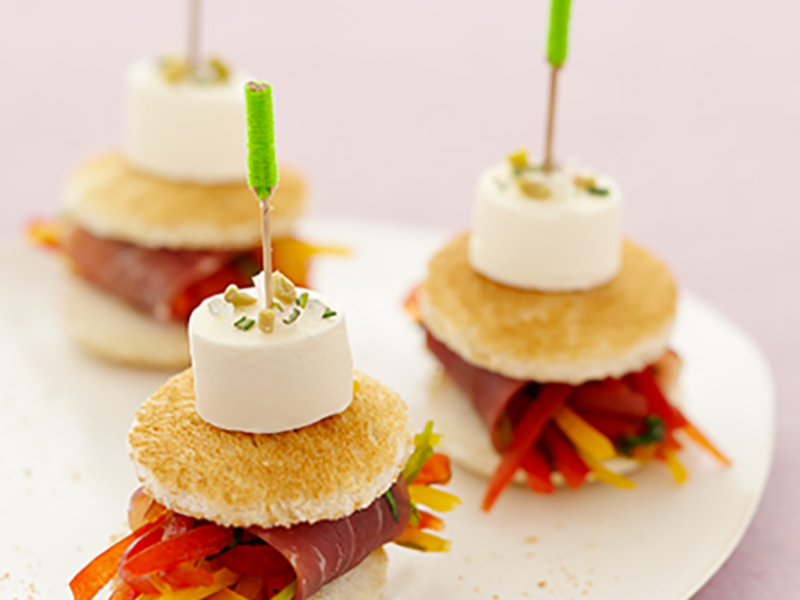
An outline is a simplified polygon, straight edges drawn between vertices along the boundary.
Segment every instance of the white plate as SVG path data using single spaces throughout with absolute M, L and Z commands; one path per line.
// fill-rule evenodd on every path
M 731 553 L 750 522 L 766 482 L 773 450 L 774 393 L 768 367 L 761 352 L 746 335 L 695 297 L 683 293 L 674 345 L 687 360 L 683 381 L 688 415 L 731 456 L 735 464 L 727 470 L 693 447 L 683 454 L 692 478 L 682 486 L 674 485 L 667 470 L 656 465 L 634 474 L 637 490 L 625 491 L 593 484 L 576 493 L 563 491 L 551 497 L 534 496 L 522 487 L 509 489 L 488 516 L 477 508 L 486 482 L 458 468 L 450 489 L 463 498 L 463 506 L 445 517 L 453 551 L 443 555 L 424 555 L 391 546 L 390 580 L 384 600 L 416 599 L 587 598 L 626 600 L 685 600 L 704 584 Z M 111 535 L 123 531 L 128 497 L 136 483 L 127 460 L 126 433 L 136 406 L 166 378 L 164 373 L 138 372 L 101 364 L 76 352 L 64 335 L 59 310 L 63 276 L 51 255 L 17 245 L 0 254 L 0 488 L 0 597 L 38 600 L 68 597 L 67 583 L 72 575 L 109 543 Z M 348 322 L 357 366 L 398 390 L 409 403 L 416 423 L 425 423 L 425 377 L 430 365 L 419 331 L 409 324 L 399 305 L 408 290 L 422 275 L 426 259 L 447 237 L 441 233 L 364 221 L 320 220 L 304 227 L 313 240 L 350 244 L 356 252 L 351 260 L 321 260 L 315 273 L 315 284 L 348 306 Z

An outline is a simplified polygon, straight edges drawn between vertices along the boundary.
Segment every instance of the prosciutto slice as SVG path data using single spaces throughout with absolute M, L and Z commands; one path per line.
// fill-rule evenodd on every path
M 471 400 L 475 408 L 491 432 L 492 441 L 496 449 L 503 450 L 499 435 L 501 418 L 506 410 L 511 406 L 513 400 L 524 394 L 531 382 L 510 378 L 474 365 L 467 362 L 426 330 L 426 343 L 428 348 L 438 359 L 448 375 Z
M 405 529 L 409 520 L 411 507 L 408 490 L 401 475 L 391 488 L 397 506 L 397 520 L 393 515 L 389 501 L 383 496 L 376 499 L 371 505 L 344 518 L 331 521 L 322 521 L 311 524 L 305 523 L 286 528 L 280 527 L 265 529 L 255 527 L 248 530 L 271 546 L 289 561 L 296 574 L 298 586 L 293 600 L 305 600 L 313 595 L 324 585 L 354 568 L 375 550 L 398 537 Z
M 140 247 L 134 244 L 96 237 L 83 229 L 75 227 L 64 240 L 63 250 L 72 260 L 80 277 L 134 307 L 162 321 L 185 321 L 196 306 L 205 296 L 223 291 L 227 284 L 250 285 L 249 275 L 233 267 L 232 263 L 242 257 L 250 256 L 250 252 L 233 251 L 179 250 Z M 185 294 L 192 289 L 197 293 Z M 255 263 L 253 275 L 258 267 Z

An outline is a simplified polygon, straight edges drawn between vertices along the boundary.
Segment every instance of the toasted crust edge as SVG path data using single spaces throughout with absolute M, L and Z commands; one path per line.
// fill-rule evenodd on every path
M 419 289 L 419 307 L 423 324 L 435 337 L 472 364 L 517 379 L 577 384 L 594 379 L 619 376 L 642 368 L 657 359 L 668 347 L 677 301 L 677 291 L 669 271 L 655 256 L 630 241 L 625 242 L 622 271 L 613 282 L 589 291 L 558 293 L 529 292 L 497 284 L 476 273 L 469 267 L 466 256 L 467 237 L 465 233 L 455 238 L 431 259 L 427 277 Z M 634 320 L 621 328 L 620 319 Z
M 142 246 L 184 249 L 247 249 L 260 244 L 261 220 L 259 204 L 244 181 L 235 183 L 206 185 L 166 180 L 135 170 L 120 153 L 107 153 L 88 160 L 75 169 L 65 184 L 64 201 L 67 217 L 97 236 L 134 243 Z M 271 201 L 271 232 L 275 237 L 288 236 L 294 224 L 306 210 L 306 184 L 296 171 L 282 166 L 280 183 Z
M 147 400 L 136 414 L 128 439 L 131 459 L 137 476 L 148 493 L 162 504 L 183 514 L 234 527 L 260 526 L 265 528 L 341 518 L 369 505 L 393 484 L 413 449 L 413 439 L 407 407 L 397 394 L 379 382 L 356 371 L 359 387 L 349 408 L 343 412 L 301 429 L 272 435 L 223 431 L 203 422 L 195 411 L 191 368 L 169 379 Z

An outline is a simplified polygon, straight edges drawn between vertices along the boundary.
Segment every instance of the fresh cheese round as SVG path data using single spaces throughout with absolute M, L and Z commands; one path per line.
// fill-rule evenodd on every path
M 353 399 L 353 365 L 343 311 L 328 298 L 314 291 L 297 288 L 295 298 L 278 299 L 270 318 L 271 332 L 263 329 L 263 293 L 259 288 L 242 289 L 233 303 L 227 293 L 208 298 L 191 314 L 189 332 L 197 410 L 200 417 L 216 427 L 253 433 L 275 433 L 304 427 L 346 409 Z
M 527 164 L 515 165 L 509 162 L 490 168 L 479 177 L 469 244 L 469 263 L 474 270 L 495 282 L 518 288 L 545 291 L 571 291 L 591 288 L 606 283 L 618 273 L 621 265 L 622 236 L 621 225 L 621 197 L 618 187 L 611 179 L 572 165 L 559 168 L 548 173 Z
M 189 77 L 173 82 L 168 81 L 158 60 L 141 60 L 131 65 L 126 76 L 126 102 L 123 147 L 126 158 L 139 170 L 167 179 L 207 184 L 246 180 L 246 124 L 243 87 L 247 77 L 235 72 L 220 80 L 198 81 Z

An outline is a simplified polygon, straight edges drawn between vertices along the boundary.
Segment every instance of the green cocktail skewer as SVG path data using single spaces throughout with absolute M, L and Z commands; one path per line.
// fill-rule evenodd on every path
M 274 118 L 271 86 L 267 82 L 250 81 L 245 86 L 247 117 L 248 147 L 248 185 L 260 203 L 262 214 L 262 240 L 265 304 L 267 308 L 273 306 L 271 244 L 271 235 L 269 214 L 271 210 L 270 200 L 278 184 L 279 177 L 274 142 Z

